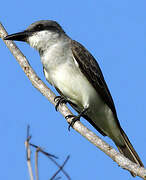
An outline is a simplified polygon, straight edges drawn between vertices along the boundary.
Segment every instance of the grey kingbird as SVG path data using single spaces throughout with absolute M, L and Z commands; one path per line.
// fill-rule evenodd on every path
M 29 26 L 25 31 L 9 35 L 3 39 L 7 40 L 25 41 L 32 47 L 38 50 L 43 66 L 44 74 L 48 82 L 55 87 L 60 94 L 60 98 L 56 97 L 57 101 L 56 110 L 60 103 L 65 102 L 69 102 L 74 109 L 80 114 L 74 117 L 71 125 L 73 125 L 75 121 L 80 119 L 81 116 L 85 118 L 92 126 L 104 136 L 107 136 L 111 138 L 119 149 L 119 151 L 132 161 L 136 163 L 141 166 L 143 165 L 138 155 L 134 149 L 127 136 L 121 127 L 118 119 L 114 103 L 112 97 L 105 81 L 103 75 L 99 66 L 95 59 L 85 47 L 76 41 L 72 40 L 64 31 L 60 25 L 57 22 L 49 20 L 42 20 L 34 23 Z M 71 114 L 65 118 L 72 117 Z

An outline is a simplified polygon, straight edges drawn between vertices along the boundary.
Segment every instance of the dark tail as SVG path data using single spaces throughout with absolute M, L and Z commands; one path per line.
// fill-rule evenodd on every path
M 144 167 L 144 166 L 140 158 L 133 147 L 124 131 L 123 131 L 121 127 L 121 133 L 123 137 L 125 144 L 125 146 L 120 146 L 116 144 L 116 145 L 118 148 L 120 152 L 121 153 L 127 158 L 133 162 L 143 167 Z M 130 173 L 133 174 L 131 175 L 135 177 L 135 174 L 134 173 Z

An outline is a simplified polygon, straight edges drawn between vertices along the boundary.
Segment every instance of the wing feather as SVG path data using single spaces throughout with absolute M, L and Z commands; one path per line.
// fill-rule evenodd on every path
M 103 75 L 99 66 L 97 62 L 94 57 L 90 54 L 86 48 L 76 41 L 72 40 L 71 42 L 72 52 L 74 56 L 74 57 L 78 63 L 81 71 L 86 77 L 88 80 L 94 87 L 102 99 L 112 111 L 119 125 L 119 123 L 115 107 L 112 97 L 104 79 Z

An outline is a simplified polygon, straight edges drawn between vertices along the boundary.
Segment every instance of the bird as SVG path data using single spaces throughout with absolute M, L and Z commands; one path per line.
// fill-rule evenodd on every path
M 119 121 L 113 99 L 106 83 L 102 72 L 97 61 L 87 49 L 83 45 L 76 41 L 71 39 L 57 22 L 52 20 L 41 20 L 31 24 L 26 30 L 6 36 L 3 40 L 11 40 L 22 41 L 28 43 L 31 47 L 36 49 L 39 52 L 41 61 L 42 62 L 44 74 L 47 81 L 57 90 L 60 95 L 53 100 L 57 102 L 56 106 L 56 110 L 61 103 L 68 103 L 77 111 L 78 115 L 69 115 L 65 118 L 73 118 L 70 126 L 73 127 L 74 123 L 82 117 L 86 119 L 96 130 L 104 136 L 107 136 L 112 139 L 115 144 L 120 152 L 127 158 L 140 166 L 144 166 L 140 158 L 136 152 L 126 134 L 122 128 Z M 132 175 L 135 176 L 135 174 L 131 172 Z

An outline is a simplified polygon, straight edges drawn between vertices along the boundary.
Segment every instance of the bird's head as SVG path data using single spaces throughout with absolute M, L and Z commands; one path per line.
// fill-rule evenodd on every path
M 46 20 L 40 20 L 42 21 L 38 21 L 32 24 L 24 31 L 9 35 L 4 38 L 4 40 L 10 40 L 23 41 L 28 43 L 32 47 L 38 50 L 38 51 L 43 50 L 46 48 L 47 48 L 56 42 L 57 42 L 60 37 L 65 34 L 64 30 L 62 28 L 56 21 Z

